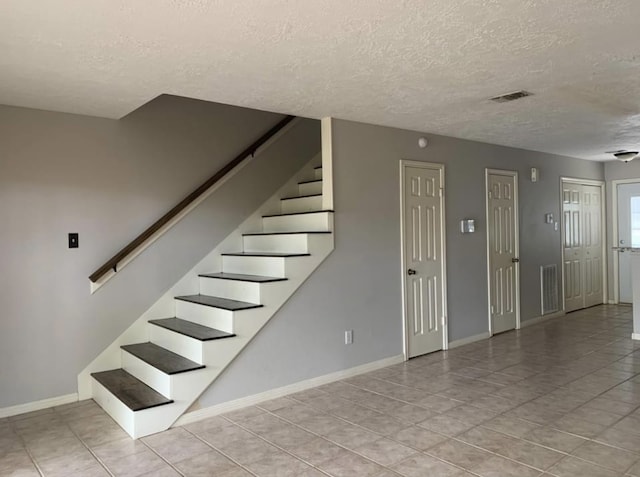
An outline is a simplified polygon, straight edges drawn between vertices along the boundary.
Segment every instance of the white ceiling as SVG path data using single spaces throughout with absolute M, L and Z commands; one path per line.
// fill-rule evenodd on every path
M 640 148 L 640 32 L 636 26 L 640 18 L 640 1 L 632 0 L 115 0 L 1 0 L 0 5 L 0 103 L 114 118 L 121 117 L 159 94 L 166 93 L 316 118 L 331 116 L 597 160 L 608 159 L 604 151 Z M 486 98 L 520 89 L 531 91 L 536 95 L 509 104 L 494 104 Z

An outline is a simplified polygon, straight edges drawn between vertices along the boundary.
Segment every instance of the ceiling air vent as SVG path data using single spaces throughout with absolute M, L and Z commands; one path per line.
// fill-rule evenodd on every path
M 498 103 L 502 103 L 514 101 L 524 97 L 531 96 L 532 93 L 522 90 L 490 98 L 492 102 L 493 101 Z

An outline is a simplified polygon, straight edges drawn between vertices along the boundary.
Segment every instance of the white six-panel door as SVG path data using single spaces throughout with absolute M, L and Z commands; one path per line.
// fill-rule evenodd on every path
M 402 198 L 402 216 L 403 254 L 405 334 L 406 354 L 408 358 L 443 349 L 445 345 L 445 321 L 446 299 L 444 248 L 444 167 L 441 165 L 401 161 Z
M 518 327 L 519 316 L 518 217 L 517 186 L 517 172 L 487 170 L 487 223 L 488 255 L 489 308 L 491 331 L 492 335 Z

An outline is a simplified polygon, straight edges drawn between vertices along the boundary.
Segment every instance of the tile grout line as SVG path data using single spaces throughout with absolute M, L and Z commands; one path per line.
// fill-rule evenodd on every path
M 98 457 L 90 446 L 81 438 L 79 436 L 71 427 L 65 419 L 62 420 L 72 433 L 82 444 L 92 455 L 96 460 L 106 471 L 111 477 L 115 477 L 114 475 L 105 463 Z M 85 469 L 80 469 L 83 470 Z
M 222 451 L 222 449 L 219 449 L 215 446 L 211 444 L 197 434 L 191 431 L 184 426 L 183 429 L 204 444 L 208 446 L 213 450 L 219 453 L 239 467 L 243 470 L 247 472 L 256 477 L 260 477 L 254 473 L 248 468 L 233 458 Z
M 25 451 L 39 474 L 44 477 L 44 473 L 30 451 L 24 439 L 21 434 L 19 434 L 13 426 L 13 421 L 7 421 L 11 429 L 18 437 Z

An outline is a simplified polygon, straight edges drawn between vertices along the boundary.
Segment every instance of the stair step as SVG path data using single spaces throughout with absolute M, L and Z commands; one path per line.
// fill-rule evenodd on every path
M 317 179 L 302 182 L 298 183 L 298 195 L 309 195 L 322 194 L 323 190 L 323 183 L 322 179 L 316 178 Z
M 267 283 L 287 280 L 287 278 L 277 277 L 271 277 L 254 275 L 238 274 L 221 272 L 217 273 L 200 274 L 199 277 L 228 280 L 241 281 L 256 283 Z
M 190 295 L 186 296 L 181 296 L 175 297 L 175 299 L 217 308 L 219 308 L 231 311 L 237 311 L 242 310 L 262 307 L 262 304 L 257 304 L 217 297 L 206 295 Z
M 333 227 L 333 212 L 329 210 L 322 210 L 320 211 L 312 211 L 299 213 L 277 214 L 270 215 L 262 217 L 262 232 L 283 232 L 320 231 L 331 231 Z
M 295 212 L 287 213 L 273 214 L 261 216 L 264 218 L 277 217 L 293 216 L 298 215 L 314 214 L 325 213 L 334 213 L 334 211 L 332 210 L 316 210 L 314 211 Z
M 293 231 L 289 232 L 285 231 L 279 232 L 268 232 L 246 233 L 242 236 L 258 236 L 279 235 L 303 234 L 329 234 L 333 232 L 329 231 Z
M 170 375 L 191 371 L 204 368 L 205 366 L 192 361 L 168 350 L 150 342 L 142 343 L 121 346 L 122 349 L 164 373 Z
M 173 403 L 173 400 L 167 398 L 122 369 L 114 369 L 114 370 L 92 373 L 91 376 L 128 407 L 133 411 L 138 411 L 159 406 Z
M 322 209 L 322 202 L 323 198 L 321 193 L 297 197 L 290 197 L 281 199 L 281 213 L 294 213 L 316 211 Z
M 284 201 L 291 200 L 308 198 L 317 197 L 322 197 L 322 194 L 308 194 L 306 195 L 302 195 L 285 197 L 280 199 L 280 200 Z
M 273 257 L 280 258 L 295 257 L 310 256 L 310 253 L 301 253 L 263 252 L 235 252 L 233 253 L 224 253 L 220 255 L 225 256 L 237 256 L 252 257 L 250 256 L 259 257 Z
M 173 317 L 175 318 L 169 318 L 153 320 L 149 320 L 149 323 L 164 328 L 200 341 L 207 341 L 228 338 L 236 336 L 235 334 L 226 332 L 213 328 L 208 327 L 189 321 Z

